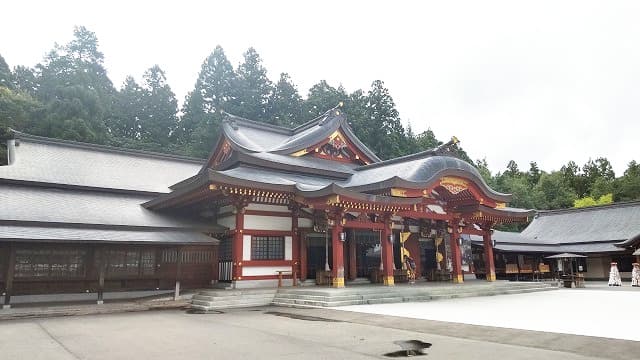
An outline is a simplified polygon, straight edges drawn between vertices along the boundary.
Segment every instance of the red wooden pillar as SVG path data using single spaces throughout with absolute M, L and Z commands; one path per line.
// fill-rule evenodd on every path
M 307 280 L 307 255 L 308 251 L 307 248 L 307 244 L 306 233 L 302 233 L 299 237 L 300 237 L 300 275 L 301 281 L 303 281 Z
M 235 228 L 235 232 L 232 241 L 232 260 L 233 262 L 232 277 L 234 281 L 238 280 L 242 280 L 242 272 L 243 250 L 244 219 L 244 215 L 245 209 L 246 204 L 240 203 L 236 205 Z
M 394 272 L 393 249 L 393 245 L 390 237 L 392 233 L 391 224 L 391 220 L 389 216 L 384 217 L 384 224 L 383 228 L 381 232 L 381 247 L 382 253 L 383 275 L 383 284 L 386 286 L 394 286 Z
M 344 245 L 340 238 L 343 229 L 341 217 L 336 217 L 334 224 L 332 228 L 332 247 L 333 263 L 333 267 L 331 271 L 332 279 L 332 287 L 337 288 L 344 288 Z
M 453 283 L 462 283 L 464 282 L 462 270 L 462 262 L 460 248 L 458 241 L 460 237 L 460 233 L 458 231 L 458 220 L 454 220 L 450 226 L 451 231 L 450 238 L 451 259 L 452 263 L 453 273 Z
M 351 236 L 348 243 L 349 263 L 349 279 L 354 281 L 357 277 L 357 268 L 356 257 L 357 250 L 356 246 L 355 231 L 351 231 Z
M 296 279 L 300 278 L 300 246 L 298 230 L 298 213 L 297 209 L 293 209 L 292 212 L 292 274 L 292 280 L 295 287 L 296 283 Z
M 212 247 L 211 271 L 211 277 L 212 283 L 216 283 L 219 282 L 219 245 L 216 245 Z
M 485 264 L 486 280 L 491 282 L 496 280 L 495 265 L 494 259 L 493 244 L 491 237 L 491 230 L 489 225 L 485 230 L 483 236 L 483 240 L 485 260 Z

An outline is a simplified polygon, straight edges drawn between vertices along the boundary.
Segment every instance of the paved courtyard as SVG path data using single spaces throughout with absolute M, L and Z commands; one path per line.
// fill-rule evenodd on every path
M 396 354 L 411 344 L 432 344 L 425 350 L 427 359 L 489 359 L 493 358 L 518 359 L 592 359 L 601 358 L 626 359 L 640 349 L 635 342 L 568 336 L 552 337 L 539 333 L 501 329 L 478 328 L 474 326 L 381 316 L 324 309 L 295 309 L 270 307 L 231 310 L 217 314 L 191 314 L 176 310 L 24 320 L 0 321 L 0 359 L 39 359 L 56 360 L 79 359 L 358 359 L 388 358 L 384 354 Z
M 342 307 L 339 310 L 431 320 L 497 327 L 602 337 L 640 341 L 640 329 L 638 325 L 640 302 L 640 289 L 628 287 L 609 289 L 614 291 L 601 290 L 563 289 L 552 291 L 523 294 L 466 298 L 439 301 L 393 304 L 361 305 Z

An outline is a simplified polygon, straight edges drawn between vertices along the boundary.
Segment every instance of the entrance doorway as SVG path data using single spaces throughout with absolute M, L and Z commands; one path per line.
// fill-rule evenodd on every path
M 376 271 L 380 268 L 381 256 L 381 250 L 380 245 L 379 232 L 363 230 L 354 230 L 354 239 L 356 243 L 356 273 L 358 278 L 369 278 L 372 271 Z
M 307 235 L 307 278 L 312 279 L 316 279 L 316 275 L 317 271 L 325 271 L 327 256 L 326 256 L 328 252 L 328 262 L 331 269 L 333 264 L 331 239 L 325 239 L 325 233 L 311 233 Z

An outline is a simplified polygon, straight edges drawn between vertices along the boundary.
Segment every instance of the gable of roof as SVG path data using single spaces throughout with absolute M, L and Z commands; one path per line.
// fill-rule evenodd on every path
M 207 161 L 201 170 L 202 173 L 208 168 L 215 168 L 220 162 L 220 151 L 225 151 L 223 144 L 228 143 L 234 151 L 245 153 L 264 153 L 299 156 L 306 154 L 312 149 L 329 141 L 339 135 L 357 154 L 363 163 L 373 163 L 381 161 L 372 151 L 357 138 L 348 124 L 342 110 L 337 107 L 327 111 L 320 116 L 302 125 L 292 129 L 246 119 L 225 112 L 221 128 L 221 133 Z
M 0 181 L 22 182 L 63 185 L 90 188 L 155 193 L 168 193 L 170 185 L 196 174 L 204 162 L 199 159 L 134 150 L 125 150 L 113 147 L 46 138 L 13 131 L 16 138 L 15 159 L 11 165 L 0 166 Z

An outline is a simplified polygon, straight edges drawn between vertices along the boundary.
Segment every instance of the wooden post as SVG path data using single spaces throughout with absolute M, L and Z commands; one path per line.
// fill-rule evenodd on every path
M 340 235 L 343 229 L 342 224 L 342 216 L 335 216 L 334 220 L 334 224 L 331 230 L 332 232 L 332 243 L 333 267 L 331 271 L 332 279 L 332 287 L 337 288 L 344 288 L 344 247 L 343 243 L 340 239 Z
M 235 231 L 232 246 L 232 259 L 233 263 L 232 272 L 232 279 L 234 283 L 242 278 L 243 245 L 244 225 L 244 215 L 247 204 L 246 200 L 243 197 L 237 200 L 235 205 L 236 217 Z
M 307 279 L 307 251 L 308 253 L 307 244 L 307 240 L 306 233 L 302 233 L 300 237 L 300 277 L 301 281 L 306 281 Z
M 107 267 L 106 260 L 106 251 L 104 247 L 100 247 L 98 250 L 98 293 L 97 304 L 101 306 L 104 302 L 104 291 L 105 279 L 106 265 Z
M 462 270 L 462 263 L 461 258 L 460 247 L 458 243 L 458 239 L 460 238 L 460 233 L 458 232 L 459 224 L 458 226 L 459 221 L 455 219 L 450 224 L 449 228 L 451 229 L 450 240 L 451 257 L 452 265 L 453 275 L 452 279 L 454 283 L 463 283 L 464 281 Z
M 300 241 L 298 224 L 299 214 L 299 210 L 296 206 L 290 207 L 292 214 L 292 234 L 291 232 L 292 239 L 292 284 L 294 287 L 297 286 L 297 281 L 296 277 L 298 272 L 297 269 L 300 264 Z
M 174 297 L 174 301 L 178 301 L 180 294 L 180 281 L 182 273 L 182 253 L 183 255 L 182 247 L 178 247 L 176 251 L 177 258 L 176 259 L 176 277 L 175 284 Z
M 485 258 L 485 266 L 486 280 L 490 282 L 496 281 L 495 266 L 493 247 L 491 236 L 491 226 L 488 226 L 482 230 L 484 230 L 483 237 L 484 252 Z
M 355 230 L 351 230 L 351 236 L 348 241 L 349 266 L 349 279 L 354 281 L 357 277 L 357 251 L 355 234 Z
M 8 250 L 8 255 L 4 278 L 5 280 L 4 298 L 3 309 L 11 309 L 11 297 L 13 289 L 13 282 L 15 266 L 15 246 L 10 243 Z
M 383 274 L 383 284 L 386 286 L 394 286 L 394 268 L 393 253 L 393 245 L 391 237 L 392 236 L 391 217 L 388 215 L 384 217 L 384 224 L 383 228 L 381 232 L 381 242 Z

